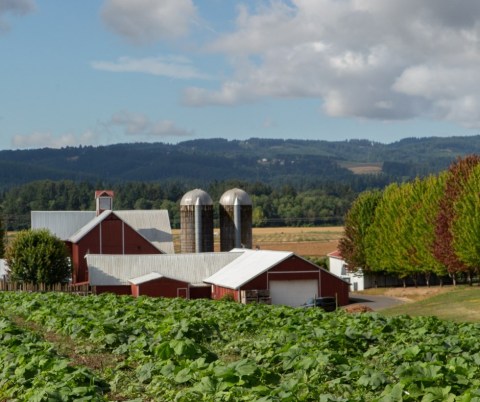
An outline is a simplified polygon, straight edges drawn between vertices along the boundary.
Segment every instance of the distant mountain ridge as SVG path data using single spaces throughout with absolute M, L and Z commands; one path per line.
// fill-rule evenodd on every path
M 480 135 L 460 137 L 448 137 L 408 138 L 389 144 L 378 143 L 366 140 L 326 141 L 321 140 L 271 139 L 252 138 L 247 140 L 201 139 L 182 142 L 177 144 L 147 143 L 119 144 L 95 147 L 91 146 L 69 147 L 58 149 L 10 150 L 0 151 L 0 188 L 4 189 L 36 180 L 63 180 L 113 182 L 136 181 L 187 180 L 193 182 L 203 182 L 234 179 L 270 182 L 300 179 L 347 181 L 354 180 L 355 174 L 345 166 L 357 163 L 378 164 L 382 167 L 381 174 L 394 178 L 405 179 L 446 169 L 457 157 L 480 152 Z

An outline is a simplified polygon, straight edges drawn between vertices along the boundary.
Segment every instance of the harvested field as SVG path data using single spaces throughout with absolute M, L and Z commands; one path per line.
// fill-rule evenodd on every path
M 339 165 L 351 171 L 355 174 L 361 175 L 364 174 L 377 174 L 381 173 L 382 169 L 382 163 L 368 163 L 346 162 L 340 162 Z
M 292 251 L 299 255 L 304 256 L 322 257 L 333 251 L 337 248 L 338 242 L 343 233 L 343 227 L 280 227 L 276 228 L 253 228 L 253 248 L 257 248 L 267 250 Z M 180 252 L 180 230 L 173 230 L 175 248 L 176 252 Z M 217 228 L 215 231 L 215 251 L 219 251 L 219 232 Z

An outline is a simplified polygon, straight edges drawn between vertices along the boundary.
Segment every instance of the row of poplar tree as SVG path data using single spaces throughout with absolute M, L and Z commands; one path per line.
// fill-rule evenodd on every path
M 361 194 L 354 202 L 345 219 L 345 233 L 339 244 L 340 252 L 351 270 L 362 269 L 364 273 L 381 273 L 394 275 L 404 280 L 409 277 L 415 282 L 423 274 L 428 285 L 432 274 L 440 277 L 449 275 L 455 285 L 458 274 L 464 274 L 470 279 L 480 271 L 480 156 L 472 155 L 456 161 L 445 172 L 401 184 L 393 183 L 381 191 L 368 191 Z

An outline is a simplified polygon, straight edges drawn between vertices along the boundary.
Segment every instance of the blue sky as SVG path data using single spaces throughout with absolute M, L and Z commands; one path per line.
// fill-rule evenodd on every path
M 447 0 L 275 0 L 262 1 L 192 0 L 100 0 L 94 1 L 52 0 L 0 0 L 0 149 L 16 149 L 138 142 L 176 142 L 201 138 L 247 139 L 251 137 L 338 140 L 361 138 L 388 143 L 407 137 L 475 135 L 480 128 L 480 1 L 464 0 L 460 3 Z

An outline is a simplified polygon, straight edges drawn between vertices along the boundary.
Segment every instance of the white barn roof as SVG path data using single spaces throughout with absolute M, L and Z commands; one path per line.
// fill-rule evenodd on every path
M 153 272 L 148 274 L 135 278 L 131 279 L 130 278 L 129 282 L 135 285 L 137 285 L 145 283 L 153 280 L 158 279 L 165 277 L 165 276 L 160 274 L 156 272 Z
M 294 255 L 294 252 L 258 250 L 232 249 L 233 253 L 242 252 L 241 256 L 231 262 L 221 270 L 208 277 L 204 278 L 204 282 L 232 289 L 237 289 L 246 283 L 250 281 L 286 259 Z
M 31 229 L 47 229 L 54 235 L 63 240 L 67 240 L 75 233 L 93 219 L 97 216 L 95 211 L 31 211 Z
M 224 252 L 219 253 L 177 254 L 137 255 L 95 255 L 91 254 L 86 256 L 89 273 L 89 281 L 91 286 L 108 286 L 129 285 L 131 280 L 155 272 L 163 276 L 173 279 L 190 283 L 194 285 L 203 284 L 205 278 L 209 277 L 239 257 L 244 253 L 238 252 Z

